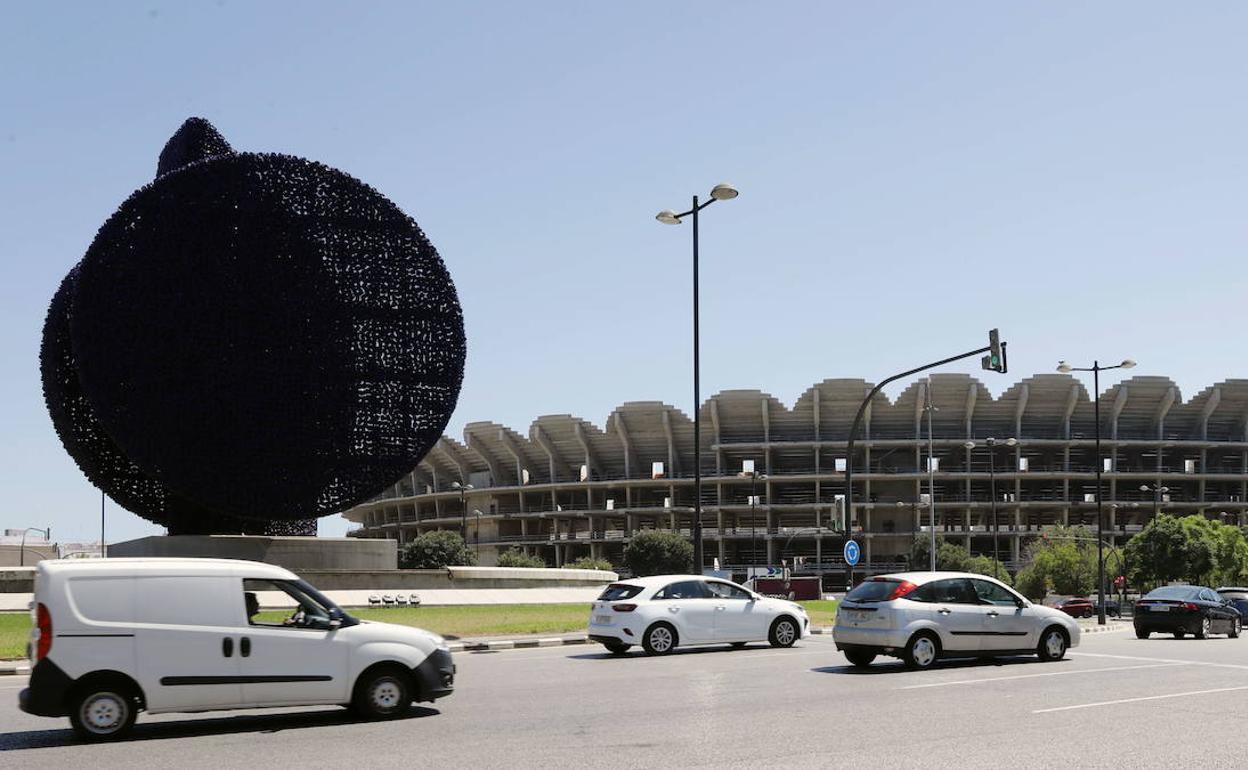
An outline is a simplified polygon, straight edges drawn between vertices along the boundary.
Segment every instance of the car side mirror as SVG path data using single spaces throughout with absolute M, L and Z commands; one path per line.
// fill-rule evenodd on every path
M 333 618 L 328 621 L 328 630 L 335 630 L 341 627 L 342 623 L 341 619 L 337 618 Z

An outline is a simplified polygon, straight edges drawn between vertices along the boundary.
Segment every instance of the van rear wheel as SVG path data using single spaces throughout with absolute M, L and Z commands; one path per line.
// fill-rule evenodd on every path
M 71 724 L 76 734 L 88 740 L 110 740 L 122 737 L 132 729 L 137 715 L 136 703 L 133 695 L 124 688 L 111 684 L 83 688 L 76 694 L 70 714 Z
M 386 719 L 400 716 L 408 711 L 413 699 L 410 677 L 406 671 L 397 666 L 380 666 L 367 671 L 358 679 L 351 708 L 360 716 L 369 719 Z

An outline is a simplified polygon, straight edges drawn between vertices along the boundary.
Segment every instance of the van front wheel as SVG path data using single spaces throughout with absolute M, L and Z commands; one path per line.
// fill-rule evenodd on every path
M 408 710 L 413 698 L 409 677 L 405 671 L 396 666 L 381 666 L 365 672 L 357 683 L 352 704 L 354 711 L 361 716 L 368 719 L 385 719 L 400 716 Z
M 70 715 L 72 727 L 80 737 L 90 740 L 111 740 L 123 736 L 130 731 L 135 722 L 137 714 L 134 698 L 122 688 L 111 686 L 85 688 L 76 696 Z

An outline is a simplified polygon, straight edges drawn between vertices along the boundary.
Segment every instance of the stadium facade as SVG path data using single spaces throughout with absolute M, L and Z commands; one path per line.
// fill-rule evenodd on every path
M 1096 529 L 1094 407 L 1084 384 L 1066 374 L 1044 374 L 1026 378 L 994 399 L 980 380 L 964 374 L 936 374 L 911 384 L 894 401 L 878 394 L 868 408 L 855 449 L 853 529 L 868 573 L 902 568 L 916 536 L 928 537 L 932 506 L 937 534 L 978 554 L 993 553 L 991 484 L 995 481 L 998 539 L 1003 560 L 1014 567 L 1028 539 L 1056 524 Z M 491 421 L 468 424 L 462 442 L 444 436 L 413 472 L 378 497 L 345 512 L 355 537 L 386 537 L 404 542 L 433 529 L 462 530 L 488 566 L 508 547 L 539 555 L 554 567 L 587 554 L 619 562 L 629 536 L 643 529 L 691 530 L 694 495 L 693 421 L 680 409 L 658 402 L 632 402 L 616 408 L 602 427 L 571 415 L 540 416 L 525 435 Z M 849 425 L 872 384 L 859 379 L 830 379 L 810 387 L 790 409 L 767 393 L 751 390 L 722 391 L 702 404 L 703 516 L 706 560 L 736 571 L 802 556 L 805 573 L 842 572 L 844 472 Z M 1104 527 L 1110 544 L 1123 543 L 1159 510 L 1182 514 L 1198 513 L 1243 525 L 1248 507 L 1248 380 L 1222 381 L 1184 402 L 1175 383 L 1164 377 L 1133 377 L 1103 391 L 1101 398 Z M 936 463 L 928 473 L 929 446 Z

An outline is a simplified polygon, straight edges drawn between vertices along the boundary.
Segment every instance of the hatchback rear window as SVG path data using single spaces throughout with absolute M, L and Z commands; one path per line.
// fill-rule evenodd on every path
M 853 589 L 845 598 L 850 601 L 866 602 L 886 601 L 902 581 L 888 579 L 868 580 Z
M 601 601 L 617 601 L 630 599 L 638 595 L 643 589 L 639 586 L 624 584 L 610 584 L 597 599 Z

